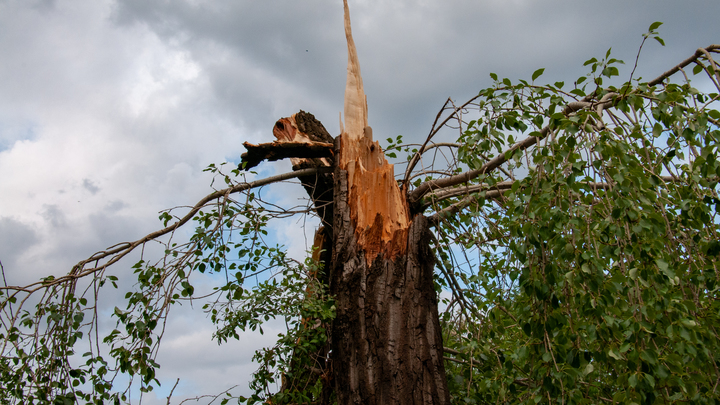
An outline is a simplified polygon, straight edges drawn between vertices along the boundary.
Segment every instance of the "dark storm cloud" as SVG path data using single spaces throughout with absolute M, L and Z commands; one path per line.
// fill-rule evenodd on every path
M 629 74 L 643 34 L 653 21 L 665 21 L 661 33 L 668 45 L 665 49 L 653 42 L 647 45 L 637 74 L 647 77 L 660 73 L 702 46 L 718 41 L 715 17 L 720 10 L 719 2 L 627 1 L 488 1 L 351 1 L 350 6 L 369 105 L 371 124 L 382 137 L 407 134 L 417 138 L 426 133 L 436 112 L 447 97 L 467 99 L 481 88 L 490 85 L 489 72 L 497 72 L 501 77 L 528 78 L 536 68 L 546 67 L 546 81 L 573 80 L 586 72 L 581 63 L 592 57 L 602 57 L 611 46 L 615 57 L 626 61 L 625 79 Z M 216 95 L 227 113 L 236 112 L 245 117 L 252 128 L 262 130 L 281 115 L 287 115 L 301 108 L 314 112 L 336 134 L 336 115 L 341 110 L 345 57 L 340 2 L 314 1 L 247 1 L 216 3 L 150 0 L 120 0 L 114 16 L 118 24 L 145 24 L 166 40 L 181 43 L 208 74 Z
M 300 108 L 310 109 L 319 106 L 318 100 L 328 99 L 328 92 L 332 91 L 341 103 L 344 86 L 344 55 L 341 19 L 337 19 L 337 12 L 325 2 L 267 2 L 245 1 L 208 5 L 193 5 L 187 2 L 139 1 L 119 1 L 114 14 L 114 21 L 121 25 L 145 24 L 164 39 L 191 51 L 195 61 L 200 64 L 208 75 L 218 101 L 218 109 L 231 117 L 235 117 L 254 130 L 269 131 L 279 114 L 288 115 Z M 299 106 L 289 105 L 282 107 L 288 98 L 298 100 Z
M 62 228 L 67 226 L 67 222 L 65 214 L 61 208 L 56 204 L 45 204 L 41 214 L 44 219 L 54 228 Z

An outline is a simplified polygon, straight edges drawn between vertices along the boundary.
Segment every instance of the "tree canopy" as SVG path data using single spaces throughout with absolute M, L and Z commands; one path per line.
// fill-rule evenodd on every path
M 408 155 L 395 177 L 412 213 L 424 216 L 432 229 L 432 246 L 448 387 L 452 403 L 716 403 L 720 399 L 719 274 L 718 197 L 720 122 L 720 74 L 712 54 L 720 53 L 720 44 L 701 48 L 649 82 L 633 76 L 642 52 L 630 69 L 610 54 L 584 62 L 589 74 L 563 82 L 540 84 L 544 69 L 537 69 L 529 80 L 512 80 L 491 74 L 494 84 L 463 104 L 447 99 L 423 144 L 405 144 L 402 137 L 388 138 L 385 156 Z M 0 286 L 0 383 L 4 403 L 127 402 L 130 388 L 118 382 L 122 374 L 143 391 L 153 390 L 164 323 L 175 305 L 190 299 L 201 300 L 217 330 L 214 337 L 222 343 L 275 318 L 286 318 L 289 327 L 275 345 L 255 353 L 259 368 L 250 384 L 255 393 L 239 402 L 312 403 L 333 399 L 325 357 L 338 304 L 330 292 L 321 242 L 304 262 L 290 257 L 267 233 L 270 221 L 290 215 L 323 215 L 317 201 L 333 202 L 308 190 L 314 207 L 279 207 L 261 198 L 258 189 L 281 181 L 319 179 L 330 171 L 332 153 L 332 137 L 302 145 L 248 146 L 248 157 L 238 165 L 209 165 L 221 185 L 188 210 L 174 209 L 159 214 L 164 228 L 132 242 L 117 244 L 80 262 L 68 274 L 47 277 L 29 286 Z M 118 277 L 131 277 L 125 269 L 111 266 L 137 250 L 144 252 L 132 269 L 135 285 L 125 296 L 127 307 L 114 309 L 115 330 L 98 331 L 103 289 L 118 287 Z M 283 175 L 247 181 L 247 170 L 259 161 L 286 157 L 315 160 Z M 226 277 L 211 293 L 199 295 L 194 286 L 200 278 L 218 273 Z M 143 250 L 149 243 L 161 244 L 163 254 L 154 258 Z M 437 140 L 449 128 L 459 133 L 455 143 Z M 662 43 L 654 22 L 644 37 Z M 188 239 L 176 232 L 183 227 L 194 229 Z M 222 395 L 222 403 L 237 399 Z

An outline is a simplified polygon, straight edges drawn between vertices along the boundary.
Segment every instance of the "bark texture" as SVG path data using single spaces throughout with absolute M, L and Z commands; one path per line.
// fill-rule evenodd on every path
M 389 259 L 384 253 L 380 253 L 368 264 L 364 250 L 358 245 L 347 201 L 348 194 L 347 173 L 338 169 L 336 173 L 335 196 L 335 242 L 331 275 L 331 292 L 336 299 L 337 315 L 332 328 L 332 355 L 335 390 L 338 404 L 449 404 L 442 353 L 442 340 L 437 309 L 437 298 L 433 282 L 434 256 L 429 246 L 430 235 L 427 221 L 421 214 L 414 217 L 407 234 L 407 252 Z
M 325 128 L 321 122 L 310 113 L 301 110 L 289 117 L 279 119 L 273 128 L 273 133 L 277 140 L 272 144 L 279 145 L 288 144 L 292 145 L 305 144 L 308 148 L 299 148 L 295 146 L 285 150 L 293 150 L 286 156 L 295 156 L 291 158 L 293 170 L 309 168 L 332 167 L 335 162 L 334 154 L 332 149 L 328 150 L 326 145 L 334 145 L 335 141 Z M 321 221 L 322 242 L 320 244 L 319 260 L 326 264 L 330 262 L 330 254 L 332 250 L 333 228 L 333 173 L 319 173 L 315 175 L 299 177 L 300 182 L 306 190 L 313 203 L 314 209 Z M 306 153 L 309 147 L 323 150 L 321 154 L 307 156 Z M 320 278 L 324 284 L 328 284 L 327 273 L 327 266 Z M 251 154 L 250 149 L 247 154 Z

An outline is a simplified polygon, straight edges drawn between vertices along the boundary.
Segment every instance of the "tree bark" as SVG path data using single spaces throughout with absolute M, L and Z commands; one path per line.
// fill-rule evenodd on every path
M 427 220 L 421 215 L 414 216 L 406 236 L 407 248 L 404 254 L 393 256 L 381 251 L 372 261 L 366 261 L 366 252 L 358 244 L 347 199 L 348 193 L 347 172 L 340 169 L 335 172 L 335 235 L 330 284 L 331 292 L 336 302 L 337 312 L 332 331 L 332 363 L 337 404 L 449 404 L 442 352 L 442 340 L 437 307 L 437 296 L 433 283 L 434 255 L 429 246 L 430 235 Z
M 406 194 L 400 190 L 394 177 L 394 168 L 387 161 L 378 143 L 373 141 L 372 130 L 368 125 L 367 105 L 356 48 L 352 37 L 348 6 L 344 0 L 345 28 L 348 50 L 348 62 L 344 112 L 345 124 L 336 143 L 333 198 L 334 208 L 332 264 L 330 268 L 330 291 L 336 302 L 336 314 L 331 333 L 331 355 L 335 392 L 338 404 L 449 404 L 449 399 L 442 353 L 442 341 L 433 276 L 435 258 L 429 246 L 430 234 L 428 222 L 421 214 L 411 216 Z

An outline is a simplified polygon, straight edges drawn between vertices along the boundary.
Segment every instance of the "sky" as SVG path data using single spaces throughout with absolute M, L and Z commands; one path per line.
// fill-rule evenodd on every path
M 159 210 L 192 204 L 211 191 L 211 177 L 201 170 L 211 163 L 237 162 L 246 142 L 271 142 L 274 121 L 303 109 L 316 115 L 333 135 L 338 135 L 347 64 L 341 0 L 0 0 L 0 258 L 9 284 L 23 284 L 51 274 L 64 274 L 77 262 L 113 244 L 136 239 L 160 227 Z M 492 84 L 489 72 L 513 79 L 529 78 L 537 68 L 546 68 L 540 81 L 571 83 L 586 72 L 582 62 L 592 57 L 602 58 L 611 46 L 614 57 L 626 61 L 620 78 L 628 79 L 643 34 L 654 20 L 664 22 L 659 31 L 667 46 L 650 41 L 644 47 L 635 77 L 653 78 L 689 56 L 698 48 L 720 42 L 720 1 L 619 0 L 591 1 L 566 0 L 350 0 L 351 19 L 369 105 L 369 120 L 376 140 L 403 135 L 406 141 L 422 142 L 447 97 L 462 102 Z M 235 393 L 248 394 L 247 381 L 255 366 L 250 360 L 255 349 L 270 345 L 281 325 L 270 326 L 265 335 L 248 334 L 222 347 L 211 341 L 212 325 L 199 308 L 185 307 L 171 318 L 159 357 L 161 390 L 145 398 L 149 404 L 162 402 L 177 378 L 181 378 L 173 400 L 220 392 L 238 383 Z M 295 218 L 273 225 L 270 231 L 298 257 L 308 247 L 302 218 Z M 274 201 L 291 206 L 302 202 L 304 190 L 291 185 L 265 191 Z M 287 161 L 258 167 L 260 177 L 288 171 Z M 120 266 L 114 275 L 132 275 L 128 268 Z

